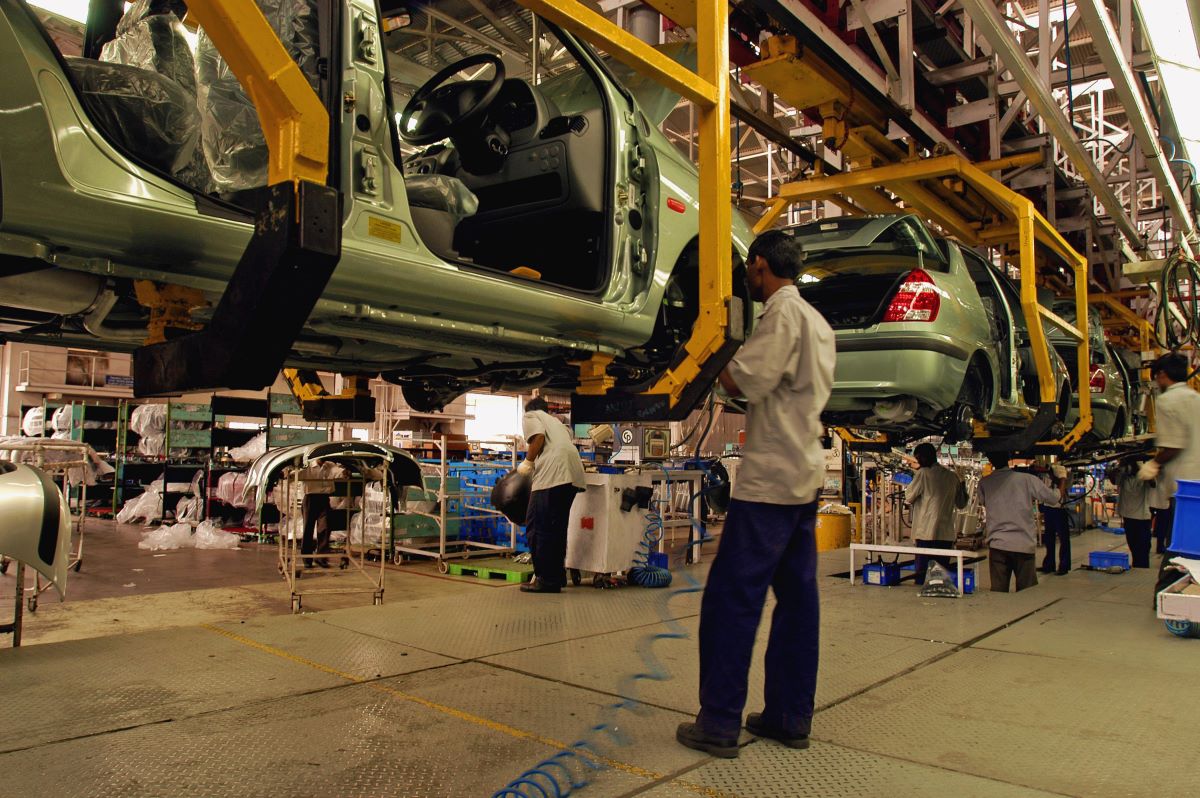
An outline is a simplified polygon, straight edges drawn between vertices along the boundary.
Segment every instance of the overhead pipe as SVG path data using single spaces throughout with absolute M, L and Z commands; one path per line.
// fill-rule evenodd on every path
M 1187 240 L 1194 238 L 1196 232 L 1192 217 L 1152 127 L 1146 107 L 1135 83 L 1133 73 L 1123 56 L 1116 32 L 1108 15 L 1100 0 L 1076 0 L 1076 6 L 1082 13 L 1094 46 L 1124 107 L 1127 117 L 1149 167 L 1155 176 L 1182 234 L 1177 238 L 1181 246 L 1191 257 L 1191 248 Z
M 1072 126 L 1053 97 L 1049 88 L 1041 81 L 1036 68 L 1019 46 L 998 10 L 990 0 L 959 0 L 970 16 L 976 28 L 987 40 L 1044 121 L 1049 131 L 1057 141 L 1110 216 L 1119 231 L 1133 249 L 1145 255 L 1147 250 L 1138 230 L 1113 190 L 1107 183 L 1094 160 L 1079 141 Z

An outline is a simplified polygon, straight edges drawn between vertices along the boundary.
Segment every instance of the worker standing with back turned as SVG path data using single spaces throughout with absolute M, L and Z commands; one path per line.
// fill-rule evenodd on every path
M 968 500 L 966 490 L 956 473 L 940 464 L 937 459 L 937 450 L 931 443 L 920 443 L 913 452 L 919 467 L 906 491 L 906 500 L 912 505 L 912 537 L 917 548 L 952 549 L 955 543 L 954 510 L 964 508 Z M 915 559 L 914 583 L 919 586 L 924 585 L 928 560 L 934 560 L 949 568 L 949 559 L 917 555 Z
M 987 452 L 987 458 L 995 470 L 979 482 L 979 496 L 986 513 L 986 530 L 992 592 L 1009 592 L 1009 587 L 1015 575 L 1015 588 L 1017 592 L 1036 585 L 1038 581 L 1035 561 L 1037 541 L 1035 503 L 1051 503 L 1065 499 L 1066 479 L 1061 479 L 1057 491 L 1034 475 L 1013 471 L 1009 466 L 1010 455 L 1005 452 Z
M 803 263 L 803 253 L 791 236 L 772 230 L 754 240 L 746 260 L 747 282 L 754 300 L 766 303 L 754 332 L 719 377 L 729 395 L 745 397 L 748 403 L 744 452 L 720 542 L 703 595 L 699 632 L 701 709 L 694 723 L 680 723 L 675 738 L 687 747 L 729 759 L 737 756 L 752 651 L 769 586 L 777 598 L 766 656 L 765 709 L 746 718 L 746 728 L 754 735 L 775 739 L 792 748 L 807 748 L 813 710 L 818 663 L 819 613 L 815 544 L 816 500 L 825 472 L 820 415 L 831 393 L 835 356 L 834 332 L 817 311 L 800 296 L 795 283 Z
M 1189 362 L 1185 356 L 1178 354 L 1166 354 L 1151 364 L 1151 373 L 1161 392 L 1155 404 L 1155 442 L 1157 451 L 1153 459 L 1142 464 L 1137 475 L 1145 481 L 1158 480 L 1164 497 L 1170 497 L 1167 510 L 1158 512 L 1155 522 L 1165 534 L 1165 548 L 1155 589 L 1155 605 L 1158 594 L 1181 576 L 1168 564 L 1172 557 L 1171 540 L 1176 503 L 1177 480 L 1200 481 L 1200 396 L 1187 385 Z
M 527 456 L 516 469 L 523 474 L 533 474 L 528 514 L 527 533 L 535 577 L 531 583 L 521 585 L 521 591 L 536 593 L 559 593 L 565 584 L 565 561 L 570 513 L 576 494 L 586 489 L 586 480 L 581 458 L 565 425 L 547 412 L 548 406 L 544 399 L 538 396 L 526 404 L 522 425 L 528 448 Z

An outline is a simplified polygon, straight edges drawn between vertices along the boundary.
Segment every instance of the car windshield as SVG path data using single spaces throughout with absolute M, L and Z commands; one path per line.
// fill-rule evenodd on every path
M 929 270 L 946 271 L 947 264 L 944 252 L 925 228 L 912 216 L 890 217 L 848 217 L 823 220 L 792 228 L 791 233 L 804 249 L 809 280 L 819 279 L 822 272 L 844 273 L 848 270 L 867 273 L 919 267 Z

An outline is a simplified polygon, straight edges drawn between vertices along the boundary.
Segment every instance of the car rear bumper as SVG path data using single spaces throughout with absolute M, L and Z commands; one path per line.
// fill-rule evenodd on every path
M 969 360 L 969 353 L 958 343 L 943 336 L 918 336 L 899 334 L 882 338 L 878 336 L 838 337 L 834 388 L 826 411 L 841 412 L 870 410 L 876 400 L 890 397 L 913 396 L 929 411 L 936 413 L 950 406 L 957 399 Z

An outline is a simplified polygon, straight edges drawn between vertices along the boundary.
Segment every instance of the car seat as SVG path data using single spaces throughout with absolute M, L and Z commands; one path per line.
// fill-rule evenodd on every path
M 179 18 L 186 8 L 179 0 L 137 0 L 118 22 L 115 38 L 104 45 L 99 60 L 73 57 L 66 59 L 89 117 L 118 147 L 151 166 L 203 191 L 207 186 L 207 171 L 199 155 L 200 119 L 196 108 L 194 62 Z
M 201 28 L 196 47 L 197 102 L 200 116 L 202 148 L 212 177 L 215 191 L 225 194 L 266 186 L 269 152 L 254 105 L 208 35 Z M 255 0 L 258 6 L 289 54 L 297 63 L 313 89 L 318 90 L 318 20 L 315 0 Z
M 444 257 L 455 256 L 454 234 L 458 224 L 463 219 L 476 213 L 479 205 L 476 195 L 458 178 L 440 174 L 415 174 L 404 177 L 404 182 L 413 221 L 420 238 L 431 251 Z

